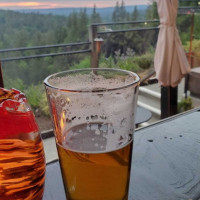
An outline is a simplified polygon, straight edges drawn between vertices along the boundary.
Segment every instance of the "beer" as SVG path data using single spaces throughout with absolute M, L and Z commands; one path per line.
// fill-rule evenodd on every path
M 111 151 L 106 151 L 107 140 L 106 137 L 108 133 L 108 124 L 83 124 L 73 128 L 64 135 L 64 142 L 61 144 L 57 143 L 57 147 L 61 166 L 64 183 L 67 189 L 66 193 L 67 193 L 68 200 L 128 200 L 128 191 L 130 172 L 131 161 L 132 145 L 132 141 L 118 149 L 114 149 Z
M 43 148 L 42 143 L 40 138 L 38 138 L 34 141 L 29 140 L 25 141 L 18 139 L 1 139 L 0 142 L 0 200 L 41 200 L 43 195 L 44 183 L 45 168 L 45 164 Z

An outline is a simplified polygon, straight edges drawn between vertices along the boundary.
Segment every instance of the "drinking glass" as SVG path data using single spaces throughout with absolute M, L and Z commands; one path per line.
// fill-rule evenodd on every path
M 91 69 L 83 69 L 67 71 L 51 75 L 44 80 L 45 86 L 54 127 L 56 141 L 60 164 L 66 192 L 67 200 L 128 200 L 128 194 L 133 141 L 134 124 L 138 91 L 139 79 L 138 75 L 132 72 L 118 69 L 89 68 Z

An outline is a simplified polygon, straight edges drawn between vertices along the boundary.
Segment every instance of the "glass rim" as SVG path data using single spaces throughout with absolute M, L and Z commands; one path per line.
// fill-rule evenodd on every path
M 45 85 L 46 86 L 50 88 L 62 91 L 70 92 L 85 93 L 93 93 L 97 92 L 112 91 L 127 88 L 135 85 L 139 85 L 140 81 L 140 77 L 134 72 L 126 70 L 113 68 L 81 68 L 83 69 L 78 69 L 62 71 L 57 73 L 52 74 L 46 77 L 43 82 Z M 67 73 L 71 73 L 85 71 L 92 71 L 94 70 L 103 71 L 107 71 L 122 72 L 127 75 L 129 75 L 133 77 L 135 77 L 135 79 L 134 81 L 123 86 L 106 89 L 88 90 L 68 89 L 64 87 L 64 88 L 54 86 L 49 83 L 48 80 L 54 76 L 56 76 L 60 74 Z

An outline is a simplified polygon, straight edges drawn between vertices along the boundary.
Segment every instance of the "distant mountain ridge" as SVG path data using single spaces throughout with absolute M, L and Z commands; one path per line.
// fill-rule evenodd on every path
M 62 15 L 67 16 L 74 12 L 78 12 L 84 9 L 85 8 L 80 8 L 70 7 L 68 8 L 63 8 L 45 9 L 28 9 L 18 10 L 19 12 L 26 13 L 34 13 L 47 14 L 58 15 Z M 104 17 L 108 15 L 112 14 L 112 11 L 113 13 L 115 7 L 111 7 L 99 8 L 97 6 L 96 10 L 98 14 L 99 13 L 102 17 Z M 148 5 L 137 5 L 138 12 L 139 11 L 145 12 L 148 6 Z M 128 12 L 132 12 L 135 6 L 125 6 L 126 11 Z M 87 14 L 91 15 L 93 11 L 93 8 L 91 8 L 87 7 L 86 10 Z

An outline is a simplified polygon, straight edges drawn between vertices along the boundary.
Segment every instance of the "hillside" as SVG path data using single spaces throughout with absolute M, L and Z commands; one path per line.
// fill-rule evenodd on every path
M 55 15 L 57 15 L 68 16 L 74 12 L 78 13 L 82 10 L 85 8 L 82 8 L 78 8 L 70 7 L 68 8 L 64 8 L 46 9 L 39 9 L 19 10 L 19 12 L 24 13 L 38 13 L 46 15 L 50 14 Z M 114 11 L 115 7 L 107 7 L 105 8 L 96 8 L 96 12 L 99 13 L 99 14 L 104 21 L 111 20 L 112 16 L 112 14 Z M 139 11 L 141 15 L 144 15 L 145 12 L 148 7 L 147 5 L 139 5 L 138 7 L 137 5 L 138 13 Z M 135 7 L 136 6 L 125 6 L 125 8 L 128 13 L 132 13 Z M 86 8 L 85 7 L 87 15 L 92 15 L 93 9 L 94 8 Z
M 75 12 L 79 12 L 85 8 L 79 8 L 70 7 L 68 8 L 63 8 L 45 9 L 32 9 L 24 10 L 26 9 L 20 10 L 19 11 L 19 12 L 26 13 L 35 13 L 46 14 L 61 15 L 68 16 L 72 13 Z M 102 16 L 106 14 L 112 14 L 113 10 L 114 12 L 115 7 L 98 8 L 97 6 L 96 11 Z M 142 11 L 145 12 L 148 6 L 146 5 L 138 5 L 137 7 L 138 11 Z M 126 11 L 130 13 L 131 12 L 132 12 L 135 7 L 136 6 L 125 6 Z M 93 8 L 88 8 L 90 7 L 86 8 L 85 7 L 87 14 L 90 15 L 91 15 L 93 11 Z
M 74 12 L 66 16 L 47 14 L 42 14 L 38 12 L 30 13 L 12 11 L 0 10 L 0 49 L 37 46 L 45 45 L 81 42 L 88 41 L 89 37 L 88 30 L 90 24 L 94 22 L 94 17 L 88 14 L 87 9 L 82 9 L 78 12 Z M 80 55 L 75 55 L 55 57 L 47 57 L 43 59 L 33 59 L 10 62 L 3 63 L 3 70 L 6 84 L 8 83 L 18 78 L 28 85 L 35 84 L 42 81 L 47 75 L 59 71 L 68 69 L 77 64 L 87 56 L 86 54 L 78 54 Z M 104 60 L 106 64 L 111 66 L 116 63 L 116 58 L 112 59 L 115 55 L 115 52 L 118 52 L 118 56 L 125 55 L 128 49 L 132 49 L 131 55 L 142 55 L 150 51 L 152 52 L 155 46 L 157 37 L 157 31 L 139 31 L 106 35 L 103 35 L 104 43 L 101 52 L 102 58 L 107 57 Z M 74 51 L 78 48 L 61 47 L 63 48 L 53 48 L 49 49 L 24 51 L 13 53 L 1 53 L 0 58 L 18 57 L 40 54 L 56 53 L 67 51 Z M 190 16 L 183 16 L 183 15 L 178 18 L 178 26 L 181 35 L 182 41 L 189 41 Z M 133 21 L 138 20 L 141 13 L 139 12 L 128 16 L 127 8 L 121 10 L 124 12 L 117 12 L 115 8 L 112 14 L 110 11 L 110 17 L 115 12 L 116 18 L 112 18 L 114 22 L 125 21 Z M 110 27 L 114 30 L 156 26 L 149 23 L 145 24 L 136 25 L 122 25 L 115 27 Z M 199 24 L 199 17 L 195 15 L 195 25 L 194 34 L 198 33 L 199 26 L 196 26 L 197 21 Z M 149 19 L 154 19 L 150 13 L 151 9 L 148 8 L 144 15 Z M 78 50 L 89 48 L 89 46 L 81 46 Z M 89 56 L 86 65 L 87 67 L 89 64 Z M 101 18 L 100 22 L 104 22 Z M 96 13 L 97 19 L 99 18 Z

